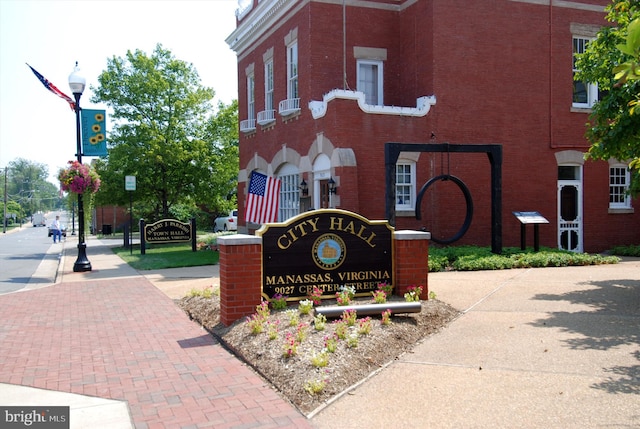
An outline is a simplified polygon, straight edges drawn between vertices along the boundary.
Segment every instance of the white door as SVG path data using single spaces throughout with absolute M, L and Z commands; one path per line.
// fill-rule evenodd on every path
M 583 234 L 582 193 L 582 167 L 574 165 L 564 166 L 562 165 L 558 167 L 558 186 L 557 190 L 558 212 L 558 248 L 578 252 L 583 252 Z

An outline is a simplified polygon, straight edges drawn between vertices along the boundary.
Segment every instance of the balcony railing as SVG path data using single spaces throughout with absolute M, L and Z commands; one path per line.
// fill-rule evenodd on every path
M 275 122 L 275 110 L 271 109 L 272 110 L 266 110 L 258 112 L 257 117 L 257 123 L 262 126 L 268 125 L 269 124 Z
M 295 98 L 293 99 L 287 99 L 280 101 L 279 106 L 279 114 L 282 116 L 286 116 L 300 111 L 300 98 Z
M 245 120 L 240 121 L 240 131 L 245 133 L 249 133 L 255 131 L 256 127 L 256 120 L 254 119 L 249 119 Z

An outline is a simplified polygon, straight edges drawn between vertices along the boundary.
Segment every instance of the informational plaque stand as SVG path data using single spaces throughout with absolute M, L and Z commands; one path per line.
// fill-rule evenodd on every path
M 550 222 L 538 212 L 534 211 L 520 212 L 515 212 L 514 210 L 513 214 L 518 220 L 521 224 L 521 249 L 524 250 L 526 249 L 526 224 L 534 224 L 534 249 L 536 252 L 539 251 L 539 224 L 547 224 Z

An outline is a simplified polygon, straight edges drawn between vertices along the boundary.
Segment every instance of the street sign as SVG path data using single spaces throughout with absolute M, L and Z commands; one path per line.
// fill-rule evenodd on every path
M 125 190 L 128 191 L 135 191 L 136 189 L 136 176 L 125 176 Z

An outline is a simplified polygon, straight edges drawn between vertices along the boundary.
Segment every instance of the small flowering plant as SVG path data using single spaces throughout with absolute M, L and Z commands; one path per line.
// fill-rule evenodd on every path
M 321 314 L 319 314 L 314 317 L 314 327 L 316 331 L 322 331 L 325 329 L 326 323 L 327 320 L 325 315 Z
M 295 356 L 298 352 L 298 342 L 297 342 L 294 334 L 290 332 L 286 332 L 285 339 L 282 347 L 283 353 L 283 357 L 288 358 Z
M 405 301 L 408 302 L 416 302 L 420 301 L 420 296 L 422 293 L 422 286 L 418 286 L 412 285 L 407 288 L 407 292 L 404 295 Z
M 347 324 L 349 326 L 354 326 L 356 322 L 357 318 L 357 314 L 355 309 L 352 309 L 343 311 L 341 316 L 341 320 Z
M 338 340 L 338 335 L 334 333 L 333 335 L 324 337 L 324 344 L 325 350 L 329 352 L 329 353 L 333 353 L 337 350 Z
M 101 182 L 97 172 L 89 165 L 81 163 L 77 161 L 68 161 L 69 167 L 59 171 L 58 177 L 63 191 L 79 194 L 90 193 L 95 193 L 99 190 Z
M 359 320 L 358 323 L 358 327 L 357 331 L 359 335 L 367 335 L 371 333 L 372 327 L 372 322 L 370 317 L 366 317 L 364 318 Z
M 385 282 L 383 282 L 378 284 L 377 290 L 380 291 L 384 292 L 387 297 L 390 296 L 393 290 L 393 286 L 392 285 Z
M 321 304 L 322 289 L 316 286 L 314 286 L 312 292 L 309 294 L 308 299 L 316 306 Z
M 392 314 L 390 309 L 388 309 L 381 313 L 381 324 L 385 326 L 387 326 L 391 324 L 392 323 L 391 318 L 391 314 Z
M 349 286 L 342 286 L 341 291 L 336 293 L 337 304 L 341 306 L 345 306 L 350 304 L 355 295 L 355 289 L 353 286 L 347 287 Z
M 299 303 L 298 309 L 301 314 L 309 314 L 313 308 L 313 302 L 308 299 L 304 299 L 306 300 L 301 300 Z
M 277 293 L 272 297 L 271 304 L 273 309 L 276 310 L 283 310 L 287 308 L 287 299 L 288 297 L 283 295 L 279 293 Z
M 384 303 L 387 301 L 387 296 L 385 292 L 381 290 L 377 290 L 372 292 L 373 298 L 375 303 L 379 304 Z

